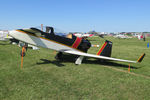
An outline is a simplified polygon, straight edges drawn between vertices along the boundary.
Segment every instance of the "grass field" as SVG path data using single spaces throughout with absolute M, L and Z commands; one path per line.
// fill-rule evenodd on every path
M 149 41 L 150 43 L 150 38 L 145 41 L 140 41 L 136 38 L 128 39 L 117 39 L 110 37 L 106 37 L 106 39 L 111 40 L 113 43 L 112 57 L 125 59 L 132 60 L 137 60 L 140 55 L 145 52 L 146 55 L 142 63 L 131 64 L 131 73 L 128 72 L 128 67 L 129 63 L 118 62 L 110 61 L 112 62 L 103 63 L 91 58 L 84 60 L 82 64 L 78 66 L 74 64 L 73 56 L 65 55 L 63 61 L 59 62 L 54 59 L 56 53 L 55 51 L 42 48 L 36 51 L 29 49 L 24 58 L 24 64 L 22 70 L 20 67 L 21 62 L 20 51 L 22 49 L 15 45 L 10 45 L 9 42 L 4 42 L 0 41 L 0 100 L 149 100 L 150 98 L 150 48 L 145 47 Z M 92 44 L 97 44 L 102 45 L 105 40 L 97 37 L 90 38 Z M 99 48 L 93 47 L 88 51 L 91 53 L 96 54 Z

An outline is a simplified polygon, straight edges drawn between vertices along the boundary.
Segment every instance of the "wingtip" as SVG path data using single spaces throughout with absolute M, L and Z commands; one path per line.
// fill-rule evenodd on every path
M 138 63 L 142 62 L 142 61 L 144 58 L 146 54 L 144 53 L 138 58 L 137 62 L 140 62 Z

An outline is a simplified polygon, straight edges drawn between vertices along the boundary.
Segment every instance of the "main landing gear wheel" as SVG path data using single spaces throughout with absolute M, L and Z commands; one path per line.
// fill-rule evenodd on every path
M 55 57 L 55 58 L 57 61 L 61 61 L 62 59 L 62 54 L 63 56 L 62 52 L 61 52 L 57 53 L 57 55 Z

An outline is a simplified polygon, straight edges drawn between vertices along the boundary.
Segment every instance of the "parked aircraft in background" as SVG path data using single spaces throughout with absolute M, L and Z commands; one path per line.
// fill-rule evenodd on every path
M 90 34 L 86 33 L 82 34 L 84 33 L 76 33 L 72 34 L 78 37 L 86 38 L 94 36 L 94 34 Z
M 133 38 L 125 35 L 117 34 L 119 35 L 115 35 L 114 37 L 124 39 L 131 38 Z
M 23 48 L 26 49 L 28 48 L 28 44 L 33 44 L 31 45 L 39 46 L 41 47 L 55 50 L 59 52 L 56 56 L 55 58 L 60 60 L 63 55 L 63 53 L 74 54 L 72 55 L 77 55 L 78 57 L 75 62 L 75 64 L 81 64 L 84 57 L 89 57 L 106 60 L 118 61 L 125 62 L 134 63 L 141 62 L 145 55 L 144 53 L 137 61 L 135 61 L 128 60 L 113 58 L 111 57 L 112 43 L 111 41 L 106 40 L 102 47 L 100 49 L 97 53 L 97 55 L 87 53 L 88 50 L 91 46 L 91 42 L 86 39 L 74 36 L 73 34 L 69 34 L 65 36 L 60 36 L 55 34 L 53 27 L 46 27 L 46 32 L 44 32 L 36 28 L 22 29 L 14 30 L 9 32 L 9 35 L 18 40 L 24 42 Z M 22 51 L 22 56 L 26 55 L 25 54 L 25 50 Z
M 0 31 L 0 40 L 2 41 L 6 41 L 8 39 L 5 37 L 8 37 L 8 30 L 4 30 L 6 31 Z

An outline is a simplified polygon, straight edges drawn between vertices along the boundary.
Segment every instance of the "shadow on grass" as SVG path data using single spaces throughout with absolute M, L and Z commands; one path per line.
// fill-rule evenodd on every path
M 93 64 L 91 65 L 95 64 L 98 65 L 102 65 L 114 67 L 120 67 L 126 68 L 130 67 L 126 64 L 120 64 L 119 62 L 105 61 L 107 60 L 103 61 L 105 60 L 95 59 L 90 59 L 86 58 L 82 60 L 84 61 L 81 63 L 88 64 Z M 66 62 L 70 62 L 75 63 L 75 59 L 78 57 L 74 55 L 63 55 L 63 60 L 61 61 Z M 138 69 L 138 68 L 134 66 L 130 66 L 131 69 Z
M 108 66 L 113 67 L 119 67 L 128 68 L 129 66 L 129 65 L 123 64 L 118 63 L 120 62 L 116 63 L 118 62 L 105 61 L 99 60 L 95 59 L 97 60 L 84 60 L 83 63 L 90 64 L 96 64 Z M 130 65 L 130 67 L 132 69 L 139 69 L 137 67 L 133 66 Z
M 10 43 L 0 43 L 0 45 L 10 45 Z
M 56 61 L 52 61 L 45 59 L 39 59 L 43 62 L 37 62 L 36 64 L 40 65 L 43 64 L 47 64 L 51 63 L 59 67 L 66 66 L 63 64 L 61 64 L 61 62 L 54 60 Z
M 128 68 L 129 66 L 126 64 L 121 64 L 118 62 L 104 61 L 97 59 L 89 59 L 85 58 L 82 63 L 86 64 L 90 64 L 95 65 L 93 64 L 99 65 L 103 65 L 113 67 L 119 67 Z M 62 61 L 58 61 L 56 60 L 52 61 L 44 59 L 39 59 L 44 62 L 38 63 L 37 62 L 38 65 L 43 64 L 47 64 L 51 63 L 54 64 L 59 67 L 65 66 L 65 65 L 61 63 L 64 62 L 62 63 L 67 62 L 75 63 L 75 59 L 78 57 L 75 55 L 63 55 L 62 59 L 60 60 Z M 131 66 L 130 67 L 132 69 L 139 69 L 137 67 Z

